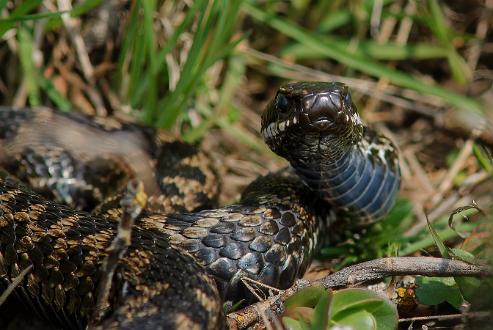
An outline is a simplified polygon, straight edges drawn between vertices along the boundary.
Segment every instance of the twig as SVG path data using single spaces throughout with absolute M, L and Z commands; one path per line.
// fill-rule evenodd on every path
M 490 24 L 490 20 L 492 15 L 493 9 L 493 0 L 486 0 L 484 4 L 486 9 L 481 12 L 478 24 L 476 26 L 475 37 L 472 41 L 467 56 L 467 62 L 471 71 L 475 70 L 482 52 L 482 48 L 483 44 L 487 37 Z
M 396 38 L 396 44 L 404 46 L 407 42 L 413 23 L 413 21 L 409 18 L 403 18 L 400 23 Z M 392 30 L 396 23 L 396 19 L 392 17 L 385 20 L 390 22 L 387 29 L 382 29 L 381 33 L 377 37 L 377 42 L 382 44 L 387 43 L 391 36 Z M 378 81 L 377 86 L 375 90 L 375 94 L 383 94 L 383 91 L 389 86 L 390 82 L 388 78 L 381 77 Z M 365 109 L 371 113 L 373 113 L 381 101 L 377 98 L 371 97 L 366 105 Z M 416 8 L 414 1 L 409 1 L 405 8 L 405 12 L 410 17 L 415 14 Z M 394 3 L 390 10 L 395 13 L 401 10 L 401 3 Z M 393 61 L 386 65 L 390 68 L 394 68 L 397 62 Z
M 67 31 L 74 44 L 78 56 L 82 71 L 85 77 L 89 83 L 94 83 L 94 77 L 93 68 L 87 51 L 83 40 L 79 33 L 77 33 L 77 25 L 75 20 L 71 18 L 69 12 L 72 8 L 70 1 L 64 0 L 58 0 L 58 6 L 60 11 L 64 11 L 67 12 L 61 15 L 62 20 Z
M 487 266 L 471 264 L 457 260 L 429 257 L 388 257 L 365 262 L 347 267 L 320 280 L 316 284 L 323 284 L 326 288 L 341 287 L 371 281 L 382 279 L 388 276 L 411 275 L 436 276 L 486 276 L 491 275 L 491 269 Z
M 57 0 L 58 6 L 61 11 L 67 11 L 61 17 L 64 25 L 73 44 L 74 44 L 78 60 L 83 74 L 86 80 L 89 84 L 89 86 L 95 86 L 94 70 L 83 39 L 78 30 L 77 20 L 71 17 L 69 12 L 72 8 L 71 2 L 67 0 Z M 90 98 L 96 108 L 97 113 L 101 115 L 105 115 L 106 111 L 102 97 L 97 91 L 98 90 L 88 87 L 87 91 Z
M 432 199 L 432 205 L 435 206 L 442 200 L 444 195 L 452 188 L 453 184 L 453 180 L 464 166 L 467 160 L 472 153 L 473 149 L 474 141 L 473 139 L 468 139 L 462 148 L 457 158 L 444 179 L 438 189 L 438 193 L 435 194 Z
M 436 276 L 440 277 L 459 276 L 474 276 L 479 277 L 492 275 L 491 267 L 480 265 L 470 264 L 463 261 L 439 258 L 427 257 L 391 257 L 373 260 L 350 266 L 316 281 L 299 280 L 290 288 L 281 292 L 280 294 L 271 297 L 267 300 L 251 305 L 237 312 L 230 313 L 227 318 L 227 322 L 231 329 L 242 329 L 260 320 L 261 316 L 258 314 L 257 309 L 267 308 L 272 310 L 275 315 L 280 315 L 283 310 L 283 302 L 292 295 L 303 288 L 312 285 L 320 284 L 327 288 L 339 288 L 372 281 L 380 280 L 388 276 L 411 275 Z
M 423 193 L 427 196 L 433 195 L 436 193 L 432 183 L 431 183 L 429 178 L 426 172 L 418 160 L 415 153 L 416 151 L 409 148 L 403 153 L 403 158 L 406 159 L 408 164 L 414 175 L 413 179 L 417 179 L 420 183 L 419 186 Z
M 492 316 L 491 312 L 483 311 L 481 312 L 474 312 L 459 314 L 438 315 L 424 316 L 417 317 L 405 318 L 399 320 L 400 323 L 407 322 L 423 321 L 434 320 L 450 320 L 464 318 L 464 317 L 469 318 L 486 318 Z
M 376 82 L 369 80 L 354 78 L 331 74 L 310 68 L 305 66 L 284 61 L 275 56 L 260 52 L 251 48 L 244 48 L 239 50 L 253 61 L 253 65 L 257 64 L 257 60 L 265 61 L 283 66 L 283 68 L 291 72 L 277 72 L 276 74 L 287 79 L 300 80 L 340 81 L 348 85 L 353 89 L 358 90 L 359 92 L 368 96 L 374 97 L 412 111 L 434 118 L 438 115 L 438 111 L 433 107 L 443 107 L 446 105 L 440 98 L 429 95 L 424 95 L 412 90 L 390 85 L 381 93 L 375 94 L 375 89 L 378 87 Z
M 131 180 L 128 184 L 120 203 L 122 208 L 122 212 L 121 221 L 119 222 L 117 234 L 109 248 L 107 250 L 108 254 L 102 264 L 102 275 L 98 285 L 96 305 L 94 309 L 93 316 L 91 320 L 90 328 L 96 324 L 102 317 L 106 311 L 109 305 L 108 299 L 114 272 L 118 264 L 119 259 L 123 256 L 131 242 L 131 229 L 136 219 L 140 214 L 142 210 L 145 206 L 147 197 L 144 192 L 144 186 L 142 182 L 137 180 Z

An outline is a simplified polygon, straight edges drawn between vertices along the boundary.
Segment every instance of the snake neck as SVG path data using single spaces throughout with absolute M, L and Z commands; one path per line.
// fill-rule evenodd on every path
M 332 206 L 354 220 L 358 225 L 372 222 L 386 215 L 394 204 L 396 193 L 400 185 L 400 174 L 395 147 L 388 139 L 377 134 L 369 128 L 364 127 L 360 130 L 349 130 L 330 135 L 320 136 L 314 136 L 306 140 L 312 142 L 303 146 L 294 157 L 288 159 L 295 170 L 305 184 Z

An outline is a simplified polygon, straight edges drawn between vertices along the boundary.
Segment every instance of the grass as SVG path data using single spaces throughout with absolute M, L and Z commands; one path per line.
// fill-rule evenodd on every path
M 56 1 L 47 1 L 54 6 L 46 9 L 41 0 L 26 0 L 13 7 L 12 1 L 0 0 L 0 36 L 10 41 L 0 41 L 0 55 L 8 53 L 16 65 L 4 68 L 11 80 L 0 76 L 6 92 L 0 95 L 0 102 L 6 104 L 19 103 L 30 106 L 49 105 L 68 111 L 85 103 L 90 110 L 97 108 L 97 101 L 115 111 L 128 112 L 144 124 L 179 131 L 184 139 L 194 142 L 200 140 L 213 129 L 218 129 L 249 150 L 267 157 L 271 155 L 253 128 L 243 124 L 245 117 L 244 105 L 238 103 L 239 95 L 251 98 L 255 86 L 261 86 L 256 105 L 262 104 L 276 86 L 286 79 L 301 79 L 303 69 L 322 76 L 327 74 L 370 82 L 375 85 L 386 80 L 394 96 L 406 99 L 412 108 L 425 104 L 429 110 L 448 109 L 453 112 L 491 113 L 492 107 L 479 100 L 476 90 L 467 87 L 473 85 L 475 68 L 468 56 L 473 44 L 489 42 L 463 28 L 459 28 L 451 22 L 451 11 L 436 0 L 413 2 L 418 6 L 413 12 L 388 0 L 376 1 L 365 0 L 348 2 L 327 0 L 283 2 L 259 1 L 196 0 L 192 2 L 147 0 L 130 1 L 126 23 L 120 28 L 124 36 L 115 53 L 99 65 L 110 63 L 111 68 L 92 82 L 85 79 L 74 55 L 74 64 L 68 67 L 79 80 L 64 80 L 65 85 L 55 78 L 62 76 L 61 64 L 53 61 L 53 51 L 67 35 L 61 16 L 66 14 L 83 22 L 105 3 L 100 0 L 81 1 L 68 12 L 57 11 Z M 389 255 L 408 255 L 420 252 L 434 245 L 434 240 L 426 227 L 411 237 L 404 235 L 415 222 L 412 201 L 403 199 L 386 221 L 377 225 L 359 239 L 341 247 L 323 249 L 322 256 L 346 255 L 340 266 L 367 259 Z M 438 236 L 445 241 L 458 239 L 457 233 L 447 226 L 447 217 L 441 217 L 434 222 Z M 491 176 L 492 162 L 478 144 L 473 150 L 480 164 Z M 393 21 L 397 27 L 388 38 L 378 38 L 386 23 Z M 476 223 L 460 224 L 460 230 L 473 231 Z M 401 39 L 398 33 L 410 25 L 409 38 Z M 439 75 L 428 71 L 432 65 L 440 66 Z M 71 93 L 59 86 L 76 88 L 80 93 Z M 380 15 L 374 7 L 375 3 L 382 3 Z M 72 48 L 69 40 L 60 49 Z M 77 102 L 82 97 L 86 103 Z
M 189 141 L 197 141 L 213 127 L 218 127 L 257 152 L 268 153 L 259 138 L 237 124 L 241 114 L 234 101 L 234 96 L 252 62 L 238 46 L 243 39 L 255 45 L 255 32 L 241 29 L 241 20 L 253 20 L 253 26 L 268 27 L 278 36 L 282 36 L 281 41 L 272 38 L 274 44 L 278 43 L 278 54 L 273 54 L 273 65 L 263 67 L 269 74 L 280 77 L 288 76 L 289 65 L 284 66 L 284 58 L 301 64 L 316 61 L 334 61 L 347 76 L 367 75 L 376 79 L 387 79 L 391 84 L 423 94 L 437 97 L 459 111 L 487 111 L 477 100 L 443 87 L 438 83 L 396 67 L 395 63 L 408 61 L 445 60 L 450 70 L 450 79 L 459 84 L 466 84 L 471 81 L 471 74 L 464 58 L 454 44 L 472 37 L 453 29 L 437 0 L 421 3 L 418 13 L 409 14 L 402 8 L 394 9 L 389 1 L 383 1 L 381 18 L 392 17 L 399 23 L 406 19 L 428 32 L 429 39 L 403 43 L 390 40 L 383 42 L 371 37 L 366 31 L 371 31 L 372 1 L 355 2 L 349 9 L 339 2 L 319 1 L 311 7 L 306 2 L 298 2 L 285 9 L 283 16 L 278 13 L 280 5 L 255 1 L 197 0 L 180 13 L 183 17 L 168 35 L 163 35 L 163 28 L 158 25 L 163 3 L 155 0 L 145 1 L 132 1 L 121 48 L 111 80 L 111 88 L 124 104 L 128 105 L 135 115 L 146 124 L 166 128 L 189 121 L 188 115 L 191 108 L 202 118 L 198 125 L 185 125 L 184 138 Z M 8 10 L 8 15 L 0 19 L 0 36 L 14 28 L 22 77 L 25 84 L 28 104 L 34 106 L 49 102 L 63 110 L 70 110 L 71 103 L 42 72 L 47 68 L 34 62 L 36 22 L 44 21 L 48 32 L 63 29 L 60 11 L 40 11 L 41 1 L 30 0 Z M 80 3 L 69 12 L 72 18 L 82 18 L 103 3 L 98 0 L 89 0 Z M 0 9 L 7 8 L 8 1 L 0 1 Z M 216 78 L 217 72 L 223 72 L 222 80 Z M 222 66 L 222 70 L 210 72 L 216 66 Z M 416 251 L 409 247 L 402 252 L 409 253 Z M 355 34 L 339 33 L 351 29 Z M 188 48 L 184 47 L 185 40 L 189 43 Z
M 121 53 L 119 69 L 122 76 L 128 76 L 129 81 L 126 96 L 132 107 L 142 109 L 144 122 L 149 124 L 156 123 L 158 127 L 169 128 L 174 124 L 179 115 L 187 110 L 197 93 L 201 92 L 206 81 L 206 72 L 215 64 L 230 55 L 240 39 L 231 40 L 234 32 L 239 10 L 240 2 L 199 0 L 194 2 L 181 23 L 167 41 L 160 47 L 157 43 L 153 22 L 152 13 L 156 11 L 157 1 L 137 1 L 131 13 L 128 34 Z M 180 37 L 186 30 L 190 30 L 196 23 L 196 27 L 191 46 L 181 69 L 175 86 L 170 86 L 169 79 L 172 70 L 165 62 L 166 56 L 176 48 Z M 166 85 L 173 90 L 169 93 L 162 93 L 162 87 Z M 128 71 L 124 68 L 128 64 Z
M 297 45 L 309 52 L 322 55 L 345 65 L 349 68 L 355 69 L 380 79 L 385 78 L 396 85 L 412 89 L 421 93 L 437 96 L 441 98 L 448 103 L 462 109 L 480 111 L 482 106 L 476 101 L 472 99 L 447 90 L 436 85 L 427 83 L 408 73 L 393 69 L 369 57 L 367 53 L 358 48 L 349 51 L 346 46 L 350 41 L 342 42 L 326 36 L 322 32 L 319 36 L 317 34 L 302 28 L 285 19 L 261 10 L 250 1 L 245 3 L 244 9 L 250 15 L 261 22 L 270 26 L 278 31 L 282 34 L 295 40 Z M 444 55 L 451 59 L 452 67 L 454 73 L 463 72 L 460 65 L 464 62 L 449 45 L 446 50 L 442 48 Z M 407 51 L 411 54 L 419 53 L 417 49 L 411 45 L 407 45 Z M 434 24 L 438 27 L 436 30 L 441 31 L 446 28 L 440 25 L 441 21 Z M 465 84 L 464 75 L 460 75 L 460 82 Z M 285 52 L 284 55 L 289 57 L 289 52 Z M 386 52 L 393 51 L 389 47 Z M 424 48 L 421 44 L 420 51 Z M 443 40 L 444 45 L 447 42 Z M 391 57 L 391 54 L 386 57 Z
M 473 37 L 453 29 L 438 1 L 433 0 L 419 6 L 419 14 L 408 15 L 403 9 L 392 11 L 391 1 L 383 1 L 382 17 L 393 17 L 399 22 L 407 18 L 430 34 L 427 41 L 410 41 L 404 44 L 393 41 L 383 42 L 377 41 L 364 32 L 371 30 L 372 0 L 353 3 L 351 8 L 321 0 L 310 7 L 307 2 L 297 2 L 281 16 L 277 12 L 279 5 L 254 1 L 198 0 L 182 11 L 183 17 L 170 35 L 164 36 L 157 23 L 162 2 L 153 0 L 132 2 L 116 69 L 112 74 L 112 88 L 122 101 L 138 112 L 145 123 L 165 128 L 173 127 L 179 118 L 184 121 L 190 108 L 196 108 L 203 119 L 198 125 L 190 127 L 183 135 L 189 140 L 198 140 L 215 124 L 228 131 L 240 116 L 233 97 L 250 65 L 242 50 L 237 47 L 242 40 L 249 40 L 254 45 L 256 35 L 241 29 L 241 20 L 253 19 L 254 26 L 269 27 L 285 39 L 279 43 L 278 59 L 280 64 L 284 58 L 301 63 L 315 61 L 335 61 L 348 76 L 366 74 L 377 79 L 388 79 L 390 83 L 417 91 L 421 94 L 436 96 L 458 109 L 487 111 L 477 100 L 439 86 L 438 82 L 423 81 L 423 77 L 389 65 L 385 61 L 423 61 L 431 59 L 447 61 L 451 79 L 461 85 L 471 81 L 470 72 L 460 51 L 454 45 L 458 39 L 467 41 Z M 7 7 L 8 1 L 2 0 L 0 6 L 9 13 L 0 19 L 0 37 L 13 28 L 16 32 L 17 53 L 28 96 L 27 104 L 40 105 L 48 100 L 63 109 L 68 109 L 71 103 L 43 74 L 44 66 L 34 62 L 35 22 L 44 21 L 49 30 L 63 29 L 59 24 L 62 11 L 41 11 L 41 1 L 25 1 L 13 8 Z M 82 17 L 102 4 L 100 0 L 82 1 L 69 12 L 72 17 Z M 224 78 L 213 81 L 209 71 L 216 65 L 223 65 Z M 234 132 L 235 136 L 258 149 L 256 141 L 251 141 L 241 132 Z M 267 73 L 283 75 L 278 70 L 266 67 Z M 189 38 L 189 49 L 182 50 L 184 38 Z M 338 32 L 345 29 L 354 30 L 355 36 Z M 180 63 L 166 61 L 168 56 L 181 59 Z M 209 93 L 216 93 L 215 100 L 205 97 Z M 299 23 L 305 17 L 313 18 L 310 22 Z

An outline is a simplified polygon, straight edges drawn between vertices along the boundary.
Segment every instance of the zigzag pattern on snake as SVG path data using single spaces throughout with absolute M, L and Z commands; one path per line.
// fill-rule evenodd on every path
M 210 159 L 195 147 L 171 138 L 160 132 L 110 119 L 91 118 L 74 114 L 67 115 L 46 108 L 34 109 L 0 108 L 0 164 L 5 170 L 0 170 L 0 287 L 6 287 L 25 267 L 33 267 L 13 294 L 29 308 L 62 328 L 83 328 L 92 318 L 101 269 L 122 214 L 118 196 L 131 178 L 141 180 L 149 197 L 147 206 L 138 217 L 132 229 L 131 245 L 120 260 L 113 276 L 108 305 L 102 318 L 96 322 L 96 327 L 129 329 L 184 328 L 213 329 L 225 326 L 221 303 L 226 299 L 237 300 L 248 295 L 240 279 L 246 276 L 275 287 L 286 288 L 305 272 L 314 254 L 338 219 L 351 226 L 367 224 L 383 217 L 393 205 L 399 186 L 400 176 L 395 147 L 389 140 L 364 126 L 351 100 L 347 87 L 339 83 L 301 83 L 290 83 L 281 88 L 262 116 L 262 136 L 272 150 L 289 161 L 295 172 L 288 170 L 258 178 L 247 187 L 239 203 L 214 209 L 218 193 L 218 177 Z

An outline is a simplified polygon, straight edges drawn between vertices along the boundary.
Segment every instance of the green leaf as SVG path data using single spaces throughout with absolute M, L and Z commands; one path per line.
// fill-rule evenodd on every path
M 324 330 L 327 326 L 329 319 L 329 312 L 331 297 L 331 291 L 326 289 L 321 285 L 317 285 L 304 288 L 294 294 L 285 301 L 286 316 L 296 316 L 299 321 L 306 321 L 310 323 L 310 329 L 315 330 Z M 293 326 L 299 326 L 299 323 L 293 324 Z
M 321 285 L 314 286 L 310 286 L 302 289 L 297 292 L 288 298 L 284 303 L 286 309 L 300 306 L 309 307 L 315 307 L 322 296 L 327 292 L 325 288 Z
M 292 318 L 288 317 L 282 317 L 282 321 L 287 330 L 310 330 L 310 328 L 304 321 L 300 320 L 296 320 Z
M 345 319 L 354 322 L 358 321 L 358 318 L 354 319 L 351 315 L 362 315 L 359 321 L 363 324 L 369 324 L 367 313 L 369 313 L 375 321 L 376 327 L 374 329 L 391 330 L 396 328 L 398 320 L 397 309 L 393 303 L 372 291 L 355 288 L 353 289 L 346 289 L 334 292 L 332 301 L 331 312 L 331 324 L 340 322 Z
M 334 307 L 334 318 L 344 317 L 346 314 L 351 313 L 356 309 L 364 309 L 371 312 L 381 307 L 383 303 L 382 299 L 379 297 L 351 297 L 350 295 L 346 295 L 344 298 L 345 303 L 341 306 Z
M 459 54 L 453 45 L 453 39 L 455 32 L 449 25 L 449 23 L 443 11 L 443 7 L 438 0 L 431 0 L 427 2 L 428 6 L 428 11 L 424 11 L 429 15 L 424 14 L 425 21 L 428 25 L 430 29 L 443 47 L 447 49 L 447 57 L 449 65 L 451 69 L 454 80 L 460 84 L 464 84 L 471 80 L 472 76 L 472 72 L 464 59 Z
M 429 221 L 428 218 L 426 218 L 428 227 L 430 232 L 432 236 L 434 241 L 438 248 L 442 257 L 446 258 L 450 258 L 449 250 L 448 249 L 440 238 L 439 236 Z
M 455 277 L 454 279 L 462 295 L 466 300 L 470 301 L 475 298 L 480 291 L 479 290 L 481 287 L 482 282 L 479 278 L 471 277 Z M 492 289 L 490 288 L 485 291 L 489 291 Z
M 447 21 L 445 15 L 443 14 L 441 6 L 439 4 L 438 0 L 429 0 L 428 5 L 429 10 L 431 15 L 430 16 L 431 20 L 429 22 L 435 35 L 440 41 L 442 43 L 446 43 L 450 41 L 450 36 Z
M 411 254 L 436 244 L 434 239 L 429 232 L 429 227 L 425 227 L 419 232 L 411 237 L 401 237 L 400 239 L 402 243 L 399 251 L 399 255 L 403 256 Z M 435 221 L 433 225 L 436 232 L 441 241 L 445 241 L 458 236 L 457 231 L 464 232 L 470 232 L 485 221 L 477 221 L 458 224 L 455 226 L 455 230 L 450 228 L 448 225 L 448 217 L 443 217 Z
M 329 304 L 331 297 L 330 293 L 324 290 L 324 291 L 320 296 L 318 301 L 315 307 L 314 312 L 311 329 L 314 330 L 323 330 L 327 327 L 329 319 Z
M 485 278 L 481 279 L 473 277 L 458 277 L 455 279 L 462 295 L 472 306 L 475 310 L 479 310 L 486 309 L 491 310 L 493 306 L 493 302 L 489 293 L 493 291 L 493 278 Z
M 376 319 L 373 314 L 370 313 L 365 310 L 357 310 L 350 314 L 349 314 L 344 317 L 332 322 L 332 326 L 336 326 L 340 327 L 345 326 L 352 328 L 350 329 L 367 330 L 373 330 L 380 329 Z
M 455 308 L 459 308 L 462 304 L 464 300 L 458 287 L 455 281 L 452 277 L 428 277 L 418 276 L 416 279 L 416 297 L 419 302 L 426 305 L 437 305 L 444 302 L 447 302 Z
M 493 175 L 493 152 L 487 147 L 483 145 L 475 143 L 473 146 L 473 151 L 476 158 L 483 169 L 487 171 L 490 175 Z
M 453 255 L 455 258 L 468 263 L 474 263 L 477 261 L 476 260 L 475 256 L 471 253 L 462 249 L 456 248 L 451 248 L 450 251 Z
M 448 222 L 448 226 L 456 232 L 458 236 L 462 238 L 466 238 L 469 234 L 468 232 L 464 233 L 461 232 L 456 229 L 459 224 L 469 220 L 469 217 L 478 213 L 484 213 L 473 200 L 472 204 L 456 208 L 449 216 Z M 463 221 L 458 221 L 455 219 L 460 219 Z

